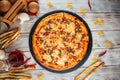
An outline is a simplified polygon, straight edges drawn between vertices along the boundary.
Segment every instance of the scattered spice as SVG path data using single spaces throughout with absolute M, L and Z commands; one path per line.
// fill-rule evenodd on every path
M 73 4 L 68 2 L 66 5 L 68 8 L 73 8 Z
M 48 4 L 47 5 L 51 8 L 53 7 L 53 5 L 50 1 L 46 3 Z
M 101 57 L 105 55 L 107 51 L 106 49 L 105 51 L 99 54 L 99 57 Z
M 92 9 L 90 0 L 88 0 L 88 5 L 90 9 L 91 11 Z
M 92 59 L 92 61 L 93 63 L 97 61 L 98 60 L 98 56 L 96 55 L 94 55 Z
M 37 80 L 41 80 L 44 76 L 44 73 L 40 73 L 37 77 Z
M 100 37 L 104 36 L 104 32 L 102 31 L 100 31 L 96 34 Z
M 107 40 L 105 43 L 106 46 L 108 47 L 112 47 L 113 45 L 113 43 L 112 42 Z
M 83 13 L 81 14 L 85 15 L 87 11 L 85 9 L 81 8 L 80 7 L 80 11 L 79 9 L 80 13 Z

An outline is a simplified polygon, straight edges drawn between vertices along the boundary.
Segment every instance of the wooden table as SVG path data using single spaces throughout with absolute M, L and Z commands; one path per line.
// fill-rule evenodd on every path
M 93 40 L 93 48 L 90 56 L 84 65 L 83 65 L 76 70 L 68 73 L 61 74 L 57 73 L 53 73 L 46 70 L 40 66 L 38 64 L 36 70 L 30 71 L 29 74 L 30 72 L 33 76 L 33 80 L 36 80 L 37 75 L 41 73 L 44 73 L 45 77 L 41 80 L 73 80 L 76 74 L 77 75 L 79 73 L 92 63 L 92 59 L 94 55 L 97 55 L 106 50 L 108 50 L 105 56 L 101 57 L 101 60 L 105 61 L 105 66 L 94 74 L 89 80 L 120 80 L 120 0 L 91 0 L 92 10 L 89 10 L 88 3 L 87 5 L 87 0 L 51 0 L 53 7 L 51 8 L 50 9 L 47 5 L 47 1 L 49 0 L 39 0 L 40 10 L 37 17 L 31 17 L 30 21 L 26 21 L 24 24 L 20 25 L 18 20 L 12 26 L 12 28 L 16 27 L 20 27 L 22 31 L 21 37 L 6 49 L 8 51 L 14 50 L 15 49 L 19 49 L 23 51 L 27 57 L 32 57 L 29 48 L 29 42 L 28 44 L 29 38 L 29 34 L 32 27 L 36 20 L 43 15 L 48 12 L 56 10 L 68 10 L 73 12 L 77 14 L 83 18 L 88 24 L 92 32 Z M 104 22 L 105 22 L 103 26 L 100 26 L 93 24 L 93 20 L 97 19 L 95 18 L 99 18 L 100 20 L 104 20 Z M 108 40 L 110 41 L 114 44 L 113 45 L 112 47 L 106 47 L 104 42 Z M 84 15 L 79 12 L 79 11 L 80 8 L 82 8 L 86 10 L 88 12 Z M 69 2 L 73 4 L 73 8 L 69 9 L 71 8 L 66 7 L 66 3 L 68 3 Z M 100 31 L 102 31 L 104 32 L 104 36 L 102 37 L 100 37 L 96 34 Z M 34 59 L 32 59 L 30 63 L 35 63 Z

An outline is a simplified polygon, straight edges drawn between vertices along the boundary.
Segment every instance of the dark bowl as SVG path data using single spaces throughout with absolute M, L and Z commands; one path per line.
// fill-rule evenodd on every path
M 75 70 L 84 64 L 88 58 L 91 52 L 92 48 L 92 35 L 90 29 L 88 25 L 81 17 L 74 13 L 69 11 L 63 10 L 55 10 L 57 11 L 53 11 L 46 14 L 41 17 L 37 20 L 33 26 L 33 28 L 31 30 L 29 37 L 29 44 L 30 50 L 32 54 L 33 57 L 38 64 L 47 70 L 53 72 L 59 73 L 63 73 L 70 72 Z M 33 51 L 32 42 L 32 37 L 37 26 L 41 20 L 49 15 L 56 13 L 60 13 L 58 12 L 63 12 L 68 13 L 76 17 L 85 24 L 86 27 L 88 31 L 89 39 L 88 47 L 86 53 L 86 54 L 82 60 L 76 65 L 73 67 L 69 69 L 63 70 L 57 71 L 59 70 L 53 70 L 46 67 L 41 64 L 36 58 Z

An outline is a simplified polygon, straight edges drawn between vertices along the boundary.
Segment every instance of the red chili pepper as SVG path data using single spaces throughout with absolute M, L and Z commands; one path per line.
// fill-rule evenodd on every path
M 26 59 L 23 64 L 29 63 L 27 62 L 30 61 L 31 57 L 30 57 Z
M 33 13 L 29 12 L 29 14 L 28 12 L 29 16 L 37 16 L 37 13 Z
M 105 51 L 99 54 L 99 57 L 101 57 L 105 55 L 107 51 L 106 49 Z
M 30 67 L 36 67 L 37 64 L 35 62 L 34 64 L 24 65 L 25 68 Z
M 92 9 L 90 0 L 88 0 L 88 5 L 91 11 L 91 9 Z

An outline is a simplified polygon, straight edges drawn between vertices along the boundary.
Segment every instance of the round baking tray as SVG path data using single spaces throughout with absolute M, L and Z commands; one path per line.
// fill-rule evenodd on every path
M 54 11 L 47 13 L 38 19 L 33 26 L 30 33 L 29 38 L 29 44 L 30 52 L 31 52 L 33 57 L 38 64 L 47 70 L 53 72 L 59 73 L 63 73 L 70 72 L 75 70 L 84 64 L 88 58 L 91 52 L 92 48 L 92 35 L 90 29 L 88 25 L 81 17 L 74 13 L 69 11 L 63 10 L 57 10 L 55 11 Z M 63 12 L 68 13 L 76 17 L 85 24 L 86 27 L 88 32 L 89 38 L 88 49 L 87 47 L 86 55 L 84 57 L 78 64 L 71 68 L 64 70 L 56 70 L 50 69 L 42 65 L 36 58 L 33 51 L 32 42 L 32 37 L 37 26 L 41 20 L 49 15 L 56 13 L 60 13 L 58 12 Z

